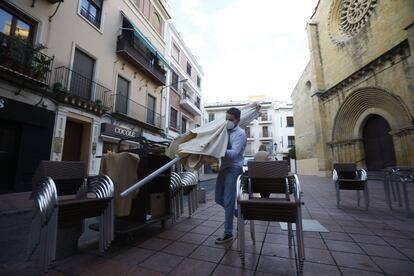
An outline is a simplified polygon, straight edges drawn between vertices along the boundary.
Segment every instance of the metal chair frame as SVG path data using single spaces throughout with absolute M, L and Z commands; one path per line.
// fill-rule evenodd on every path
M 249 176 L 239 176 L 237 183 L 238 234 L 237 245 L 243 265 L 245 261 L 245 234 L 244 230 L 245 222 L 245 216 L 242 205 L 247 204 L 261 208 L 263 213 L 256 220 L 288 222 L 288 233 L 289 247 L 291 247 L 294 237 L 291 224 L 293 220 L 296 225 L 297 253 L 297 264 L 298 272 L 302 273 L 305 256 L 303 232 L 301 209 L 301 195 L 299 178 L 295 175 L 291 175 L 291 184 L 289 185 L 287 168 L 279 161 L 252 161 L 256 163 L 263 163 L 257 167 L 262 167 L 269 172 L 269 181 L 279 179 L 284 181 L 277 181 L 281 183 L 285 182 L 285 186 L 280 189 L 285 195 L 285 199 L 263 198 L 253 198 L 252 178 L 257 174 L 249 168 Z M 287 218 L 285 213 L 282 214 L 278 207 L 293 208 L 295 216 Z M 255 242 L 254 227 L 254 220 L 250 218 L 250 231 L 253 243 Z M 258 172 L 260 177 L 261 172 L 259 168 Z M 289 190 L 290 185 L 293 188 Z M 291 201 L 291 193 L 293 197 Z
M 52 178 L 48 177 L 43 177 L 39 182 L 34 192 L 33 207 L 33 212 L 28 247 L 27 251 L 28 261 L 32 258 L 35 252 L 39 251 L 38 263 L 43 273 L 46 273 L 52 263 L 56 258 L 56 250 L 57 234 L 60 214 L 59 213 L 59 207 L 70 206 L 71 200 L 76 204 L 80 199 L 70 200 L 66 200 L 59 202 L 56 186 Z M 99 247 L 102 254 L 109 246 L 114 237 L 114 200 L 113 202 L 114 186 L 109 176 L 101 175 L 100 176 L 90 177 L 86 178 L 84 184 L 85 194 L 93 195 L 92 197 L 98 199 L 109 199 L 109 202 L 99 217 L 100 225 L 104 225 L 100 229 Z M 88 202 L 87 198 L 82 202 Z
M 397 200 L 400 208 L 404 206 L 406 213 L 407 217 L 411 216 L 410 204 L 409 200 L 407 184 L 414 184 L 414 167 L 395 167 L 385 172 L 384 179 L 384 184 L 386 200 L 389 206 L 390 210 L 392 210 L 392 205 L 390 191 L 390 187 L 392 191 L 394 196 L 394 201 Z M 400 184 L 402 187 L 403 197 L 401 197 L 400 188 Z
M 368 210 L 370 201 L 369 196 L 369 192 L 367 182 L 367 174 L 365 170 L 356 168 L 356 164 L 352 163 L 335 163 L 334 166 L 333 174 L 332 178 L 335 186 L 337 203 L 337 208 L 340 209 L 340 203 L 341 199 L 340 190 L 356 190 L 357 198 L 357 206 L 360 207 L 360 201 L 361 197 L 360 193 L 361 189 L 364 193 L 365 209 Z M 349 174 L 344 178 L 340 178 L 340 174 L 344 174 L 342 173 Z M 354 175 L 351 178 L 350 175 Z

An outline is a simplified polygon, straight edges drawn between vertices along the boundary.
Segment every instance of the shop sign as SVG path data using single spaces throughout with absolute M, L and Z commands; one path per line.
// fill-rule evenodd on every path
M 102 123 L 101 126 L 101 134 L 119 138 L 134 138 L 139 136 L 139 135 L 138 131 L 136 131 L 122 127 L 109 124 L 105 123 Z

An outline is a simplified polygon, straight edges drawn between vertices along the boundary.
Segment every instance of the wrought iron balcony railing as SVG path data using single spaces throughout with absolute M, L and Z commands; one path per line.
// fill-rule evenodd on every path
M 81 7 L 80 14 L 84 17 L 95 26 L 98 28 L 100 28 L 100 12 L 97 11 L 97 13 L 98 14 L 94 15 L 88 11 L 85 7 Z
M 17 77 L 18 76 L 27 78 L 45 86 L 49 83 L 50 74 L 53 62 L 53 58 L 48 56 L 40 51 L 46 47 L 39 45 L 32 45 L 22 38 L 9 36 L 0 32 L 0 67 L 5 70 L 13 74 Z
M 262 131 L 259 136 L 260 139 L 271 139 L 272 137 L 272 132 L 270 131 Z
M 163 119 L 159 113 L 154 110 L 143 105 L 138 103 L 124 95 L 118 94 L 111 95 L 116 98 L 114 100 L 115 104 L 112 112 L 124 115 L 141 122 L 148 124 L 157 128 L 161 128 Z
M 118 36 L 116 53 L 121 56 L 127 60 L 136 67 L 142 70 L 143 73 L 145 74 L 158 84 L 161 85 L 166 85 L 166 78 L 165 71 L 158 65 L 154 56 L 140 41 L 126 36 L 120 35 L 122 36 Z
M 111 96 L 111 90 L 72 70 L 66 67 L 62 66 L 56 68 L 55 73 L 54 80 L 55 78 L 54 88 L 60 90 L 70 93 L 76 96 L 89 101 L 94 102 L 108 108 L 112 107 Z

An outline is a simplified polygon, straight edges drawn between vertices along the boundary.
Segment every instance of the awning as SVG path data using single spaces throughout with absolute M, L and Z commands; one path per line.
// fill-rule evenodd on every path
M 142 133 L 142 136 L 148 140 L 152 142 L 159 143 L 161 143 L 170 142 L 170 141 L 164 138 L 157 136 L 147 133 L 143 132 L 145 133 Z
M 103 139 L 105 141 L 109 142 L 118 143 L 121 138 L 110 136 L 102 134 L 99 137 Z M 126 140 L 121 143 L 131 145 L 137 146 L 135 145 L 140 145 L 140 143 L 128 140 Z
M 129 19 L 123 11 L 121 11 L 121 13 L 125 20 L 126 20 L 130 23 L 134 30 L 134 35 L 145 45 L 148 50 L 152 53 L 170 70 L 171 70 L 171 68 L 168 62 L 162 54 L 140 30 L 133 22 L 133 21 Z

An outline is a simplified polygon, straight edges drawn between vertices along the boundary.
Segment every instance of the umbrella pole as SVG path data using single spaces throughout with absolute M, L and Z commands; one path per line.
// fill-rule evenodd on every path
M 127 196 L 132 192 L 140 188 L 161 174 L 161 173 L 170 168 L 175 164 L 181 160 L 181 157 L 176 157 L 176 158 L 172 160 L 157 170 L 153 172 L 149 175 L 143 179 L 136 183 L 132 186 L 125 190 L 120 194 L 122 197 L 126 197 Z

